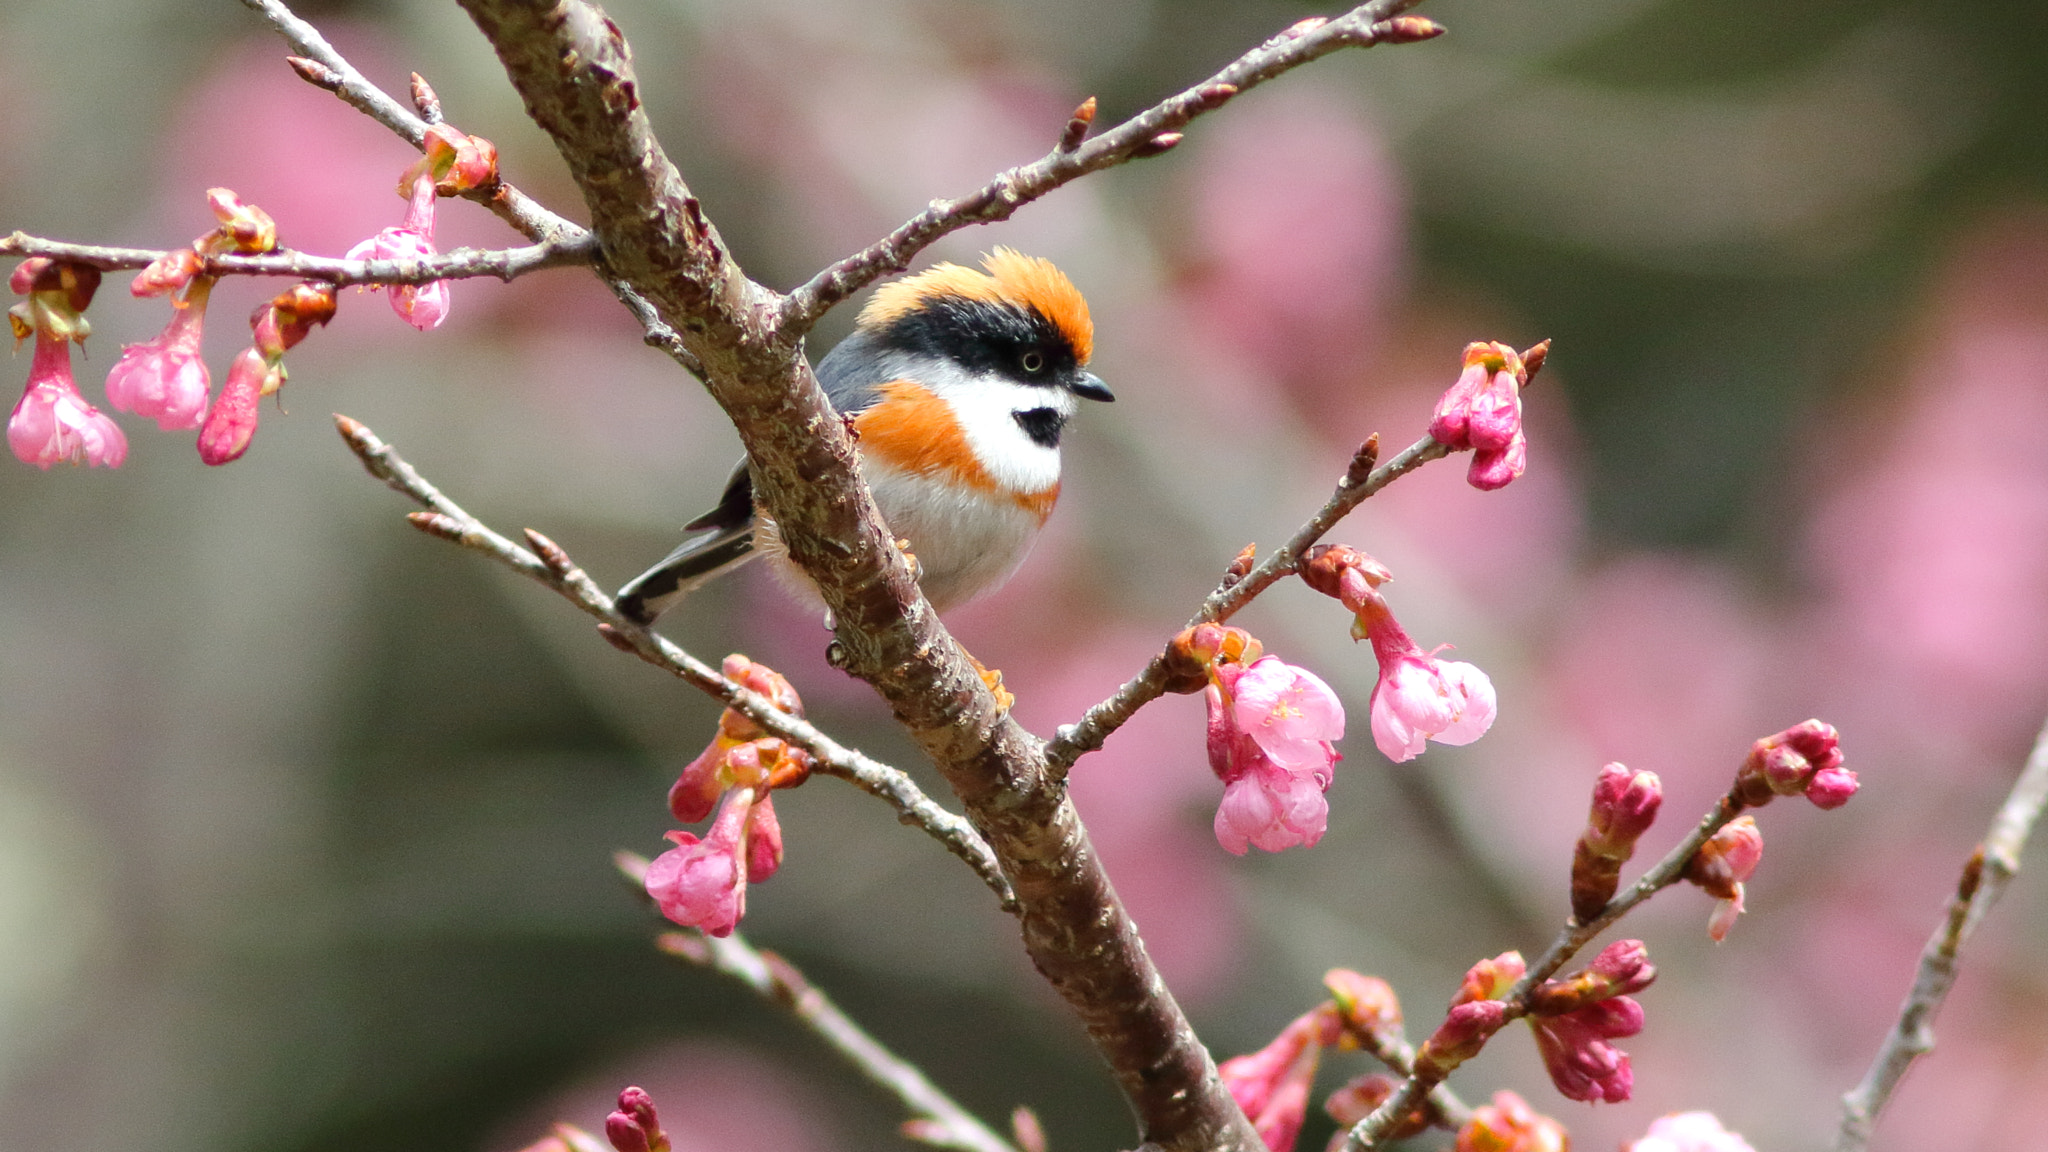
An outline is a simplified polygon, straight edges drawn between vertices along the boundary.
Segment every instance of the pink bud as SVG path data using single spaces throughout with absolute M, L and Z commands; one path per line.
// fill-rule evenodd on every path
M 203 423 L 198 440 L 199 455 L 205 464 L 216 466 L 231 462 L 245 453 L 258 426 L 261 398 L 268 391 L 274 391 L 273 374 L 279 383 L 283 378 L 282 368 L 272 369 L 258 350 L 252 347 L 243 350 L 232 363 L 226 383 Z
M 1769 802 L 1774 796 L 1807 794 L 1819 807 L 1839 807 L 1856 791 L 1855 775 L 1845 769 L 1837 731 L 1816 718 L 1756 741 L 1736 778 L 1735 795 L 1752 808 Z M 1811 787 L 1823 774 L 1826 778 L 1816 789 Z
M 1662 803 L 1661 782 L 1653 772 L 1633 772 L 1617 762 L 1604 766 L 1594 791 L 1588 825 L 1575 847 L 1570 888 L 1574 916 L 1582 925 L 1595 919 L 1617 891 L 1621 866 L 1629 859 L 1640 836 L 1650 827 Z
M 1493 958 L 1476 962 L 1464 976 L 1459 991 L 1452 1000 L 1453 1005 L 1475 1001 L 1503 998 L 1527 971 L 1525 962 L 1519 951 L 1510 951 Z
M 1814 805 L 1824 810 L 1830 810 L 1845 805 L 1860 787 L 1855 773 L 1845 768 L 1833 767 L 1816 772 L 1807 786 L 1804 794 Z
M 1506 1004 L 1497 1000 L 1480 1000 L 1456 1004 L 1449 1010 L 1444 1021 L 1419 1050 L 1414 1063 L 1417 1074 L 1440 1079 L 1465 1061 L 1477 1055 L 1490 1037 L 1506 1023 Z
M 1519 392 L 1528 375 L 1520 354 L 1505 344 L 1485 342 L 1468 345 L 1460 377 L 1439 401 L 1428 432 L 1432 438 L 1452 449 L 1474 449 L 1475 455 L 1468 473 L 1468 482 L 1484 491 L 1500 488 L 1521 475 L 1526 467 L 1526 445 Z
M 1259 1051 L 1225 1060 L 1218 1068 L 1219 1077 L 1272 1152 L 1290 1152 L 1305 1119 L 1308 1098 L 1323 1047 L 1336 1042 L 1341 1030 L 1327 1006 L 1310 1011 L 1289 1024 L 1273 1041 Z
M 670 1142 L 660 1126 L 653 1102 L 649 1094 L 639 1087 L 629 1087 L 620 1093 L 617 1110 L 608 1115 L 605 1125 L 607 1139 L 618 1152 L 669 1152 Z
M 769 795 L 764 790 L 750 813 L 746 832 L 747 854 L 747 879 L 749 883 L 759 883 L 771 878 L 779 868 L 784 856 L 783 842 L 778 820 Z
M 1603 950 L 1587 968 L 1564 978 L 1547 981 L 1533 992 L 1529 1001 L 1529 1013 L 1538 1016 L 1563 1015 L 1600 1000 L 1641 991 L 1655 981 L 1656 969 L 1648 960 L 1646 947 L 1641 940 L 1621 940 L 1613 943 Z
M 1605 1101 L 1614 1104 L 1628 1099 L 1632 1093 L 1632 1071 L 1628 1056 L 1607 1041 L 1639 1034 L 1645 1019 L 1640 1005 L 1630 997 L 1620 996 L 1597 1002 L 1560 1016 L 1528 1017 L 1536 1037 L 1539 1053 L 1557 1089 L 1568 1098 L 1588 1102 Z

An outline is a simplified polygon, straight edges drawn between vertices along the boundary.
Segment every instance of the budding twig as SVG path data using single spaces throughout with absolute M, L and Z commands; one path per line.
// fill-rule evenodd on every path
M 802 719 L 789 715 L 674 644 L 621 615 L 610 598 L 560 547 L 537 532 L 527 530 L 531 552 L 489 528 L 439 491 L 361 422 L 337 414 L 334 420 L 345 441 L 370 473 L 430 510 L 409 518 L 421 530 L 470 548 L 554 590 L 598 620 L 605 639 L 715 697 L 772 733 L 811 753 L 819 762 L 819 771 L 845 780 L 894 806 L 903 822 L 917 825 L 969 865 L 998 898 L 1005 911 L 1015 909 L 1015 896 L 989 846 L 965 819 L 934 802 L 905 773 L 840 744 Z
M 1242 91 L 1341 48 L 1416 40 L 1418 25 L 1392 19 L 1420 0 L 1371 0 L 1339 18 L 1314 25 L 1298 25 L 1256 47 L 1204 81 L 1082 143 L 1093 109 L 1084 103 L 1088 123 L 1078 110 L 1050 155 L 1000 173 L 980 189 L 953 200 L 938 200 L 879 242 L 824 269 L 783 299 L 778 328 L 785 337 L 801 336 L 826 311 L 881 275 L 907 268 L 914 256 L 940 237 L 970 225 L 1006 219 L 1020 207 L 1087 173 L 1166 152 L 1181 140 L 1181 129 L 1200 115 L 1214 111 Z
M 754 949 L 736 932 L 722 939 L 694 931 L 662 933 L 656 944 L 664 953 L 725 975 L 785 1009 L 870 1080 L 895 1096 L 912 1116 L 918 1142 L 962 1152 L 1019 1152 L 1016 1147 L 982 1124 L 923 1075 L 917 1067 L 896 1056 L 854 1022 L 783 957 L 771 951 Z
M 227 254 L 201 255 L 198 270 L 208 276 L 240 275 L 285 277 L 326 282 L 339 286 L 421 284 L 440 280 L 491 277 L 506 281 L 541 269 L 589 264 L 597 257 L 595 236 L 587 233 L 567 239 L 508 249 L 461 248 L 427 258 L 407 260 L 354 260 L 319 256 L 287 249 L 259 255 Z M 45 256 L 110 271 L 142 268 L 170 254 L 166 251 L 77 244 L 31 236 L 18 231 L 0 239 L 0 256 Z
M 1584 924 L 1573 921 L 1564 927 L 1539 959 L 1532 963 L 1503 998 L 1508 1022 L 1528 1014 L 1532 994 L 1602 932 L 1651 896 L 1681 879 L 1685 866 L 1713 834 L 1742 812 L 1745 806 L 1731 794 L 1721 797 L 1689 835 L 1630 887 L 1608 903 L 1600 914 Z M 1343 1152 L 1365 1152 L 1377 1148 L 1403 1117 L 1409 1114 L 1442 1082 L 1442 1076 L 1417 1073 L 1411 1075 L 1371 1114 L 1352 1128 L 1343 1145 Z
M 1868 1146 L 1879 1114 L 1914 1060 L 1934 1048 L 1932 1022 L 1956 976 L 1958 952 L 2017 872 L 2023 848 L 2048 799 L 2048 726 L 2044 726 L 2017 781 L 1993 820 L 1989 832 L 1965 866 L 1957 889 L 1942 920 L 1923 950 L 1914 982 L 1895 1022 L 1861 1083 L 1844 1097 L 1844 1115 L 1835 1146 L 1837 1152 L 1859 1152 Z
M 1226 620 L 1271 585 L 1293 571 L 1303 555 L 1359 504 L 1404 474 L 1450 454 L 1450 450 L 1427 435 L 1385 463 L 1374 467 L 1378 452 L 1377 434 L 1363 444 L 1329 500 L 1290 539 L 1241 577 L 1229 572 L 1191 618 L 1188 626 Z M 1091 708 L 1077 723 L 1061 727 L 1045 750 L 1049 770 L 1059 779 L 1081 755 L 1099 749 L 1108 736 L 1130 719 L 1138 709 L 1165 693 L 1167 663 L 1163 652 L 1109 698 Z

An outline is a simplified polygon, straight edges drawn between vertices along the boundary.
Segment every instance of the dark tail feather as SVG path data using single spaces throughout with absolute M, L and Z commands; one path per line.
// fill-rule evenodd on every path
M 650 624 L 662 613 L 710 579 L 754 558 L 752 523 L 746 523 L 698 540 L 687 542 L 658 564 L 624 586 L 616 595 L 616 604 L 621 613 L 642 624 Z

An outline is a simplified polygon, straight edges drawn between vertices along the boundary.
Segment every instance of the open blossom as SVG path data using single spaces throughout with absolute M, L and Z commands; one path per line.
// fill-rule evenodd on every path
M 1485 491 L 1503 487 L 1526 471 L 1527 451 L 1519 393 L 1529 374 L 1521 356 L 1511 347 L 1495 342 L 1475 342 L 1466 347 L 1462 375 L 1440 400 L 1429 429 L 1430 437 L 1452 449 L 1472 449 L 1475 454 L 1468 472 L 1468 483 Z
M 1331 742 L 1343 736 L 1343 708 L 1332 690 L 1314 674 L 1265 655 L 1247 667 L 1234 664 L 1216 665 L 1214 682 L 1205 691 L 1209 711 L 1208 748 L 1212 767 L 1226 787 L 1213 824 L 1220 845 L 1239 856 L 1254 845 L 1268 852 L 1316 844 L 1328 825 L 1325 796 L 1338 755 Z
M 1376 745 L 1391 760 L 1402 763 L 1420 754 L 1429 738 L 1445 744 L 1467 744 L 1479 738 L 1490 728 L 1497 711 L 1496 694 L 1486 673 L 1466 662 L 1442 660 L 1421 651 L 1395 619 L 1378 591 L 1370 591 L 1362 602 L 1358 617 L 1373 645 L 1380 672 L 1371 702 L 1371 723 Z
M 127 345 L 107 378 L 107 397 L 113 408 L 157 421 L 160 429 L 170 431 L 200 427 L 206 411 L 211 379 L 201 355 L 202 325 L 212 282 L 203 276 L 190 282 L 183 298 L 175 303 L 173 315 L 163 332 L 153 340 Z
M 434 245 L 435 179 L 430 171 L 421 171 L 414 177 L 405 220 L 402 225 L 384 229 L 372 237 L 353 246 L 346 255 L 350 260 L 415 260 L 439 254 Z M 421 285 L 391 285 L 388 290 L 392 307 L 399 317 L 423 332 L 437 327 L 445 321 L 449 306 L 449 288 L 444 280 Z
M 650 861 L 643 884 L 667 919 L 721 937 L 731 934 L 744 913 L 746 889 L 750 877 L 748 832 L 756 801 L 753 789 L 737 789 L 729 793 L 704 838 L 686 831 L 674 830 L 665 836 L 677 846 Z
M 1629 1143 L 1623 1152 L 1754 1152 L 1753 1148 L 1738 1134 L 1727 1131 L 1710 1111 L 1669 1114 L 1653 1122 L 1645 1136 Z

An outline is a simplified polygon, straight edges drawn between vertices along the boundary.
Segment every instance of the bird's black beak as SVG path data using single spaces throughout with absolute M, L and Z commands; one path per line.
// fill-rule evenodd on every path
M 1070 391 L 1079 397 L 1104 402 L 1114 401 L 1114 394 L 1097 376 L 1087 372 L 1079 372 L 1068 386 Z

